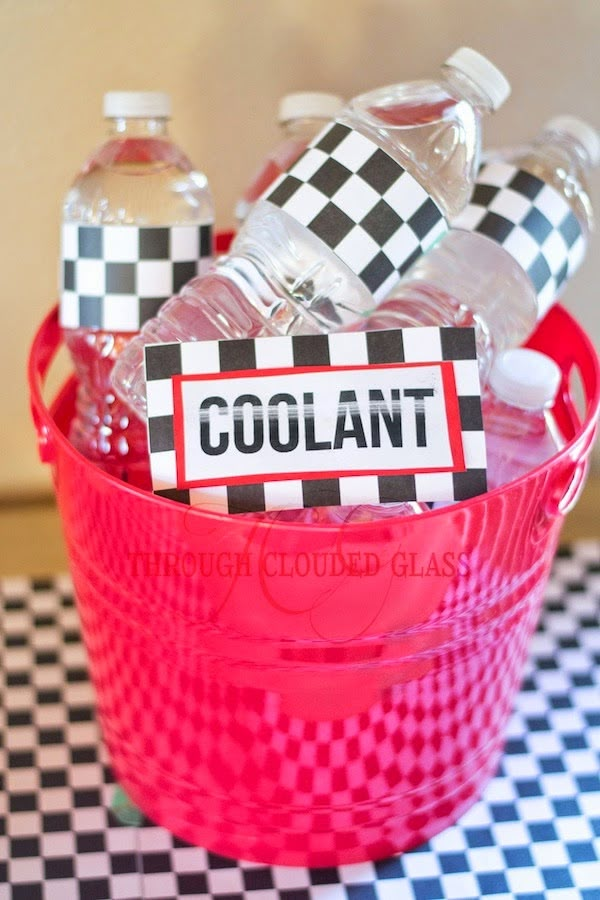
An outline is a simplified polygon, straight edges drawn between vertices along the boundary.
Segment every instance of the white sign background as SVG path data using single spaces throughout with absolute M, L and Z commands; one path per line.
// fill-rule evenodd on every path
M 464 460 L 453 458 L 446 402 L 456 403 L 456 396 L 444 398 L 443 367 L 451 372 L 451 363 L 401 364 L 345 368 L 319 368 L 234 373 L 212 376 L 178 376 L 173 379 L 176 445 L 178 450 L 179 485 L 190 487 L 204 485 L 278 480 L 316 473 L 323 475 L 448 471 L 464 471 Z M 275 451 L 269 443 L 268 402 L 274 394 L 291 394 L 298 402 L 299 441 L 296 449 L 286 452 Z M 261 400 L 264 438 L 262 448 L 254 453 L 240 452 L 235 445 L 233 433 L 233 403 L 240 395 L 253 394 Z M 384 398 L 380 409 L 391 410 L 391 389 L 399 390 L 402 425 L 402 447 L 393 447 L 383 417 L 378 415 L 381 447 L 372 447 L 369 391 L 380 390 Z M 354 391 L 367 444 L 366 448 L 358 447 L 354 438 L 345 438 L 339 449 L 333 447 L 341 391 Z M 228 449 L 220 455 L 205 454 L 200 441 L 200 407 L 203 401 L 212 396 L 224 398 L 228 409 L 211 408 L 209 414 L 211 444 L 216 445 L 222 432 L 228 435 Z M 306 393 L 314 394 L 314 440 L 331 442 L 331 449 L 308 450 L 306 446 L 302 396 Z M 426 446 L 417 446 L 415 398 L 404 396 L 404 389 L 433 389 L 433 396 L 424 398 Z M 242 410 L 244 441 L 251 444 L 253 438 L 252 407 L 248 403 Z M 280 439 L 284 444 L 288 440 L 287 404 L 279 407 Z M 352 429 L 352 417 L 346 413 L 344 426 L 346 430 Z M 457 422 L 458 437 L 460 441 L 460 426 Z

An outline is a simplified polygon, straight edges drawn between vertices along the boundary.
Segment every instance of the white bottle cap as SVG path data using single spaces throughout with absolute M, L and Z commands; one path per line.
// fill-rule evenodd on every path
M 250 211 L 253 205 L 252 203 L 242 198 L 237 201 L 235 205 L 234 214 L 238 222 L 243 222 L 249 214 Z
M 544 126 L 544 131 L 557 131 L 562 132 L 570 136 L 581 144 L 584 148 L 590 160 L 591 164 L 595 166 L 600 163 L 600 135 L 596 129 L 591 125 L 578 117 L 567 115 L 553 117 Z
M 334 118 L 344 105 L 343 99 L 336 95 L 320 92 L 295 92 L 284 96 L 280 101 L 278 111 L 278 122 L 283 123 L 294 119 L 305 118 L 316 118 L 328 120 Z
M 462 72 L 470 78 L 487 94 L 494 110 L 498 109 L 510 95 L 511 90 L 509 82 L 500 70 L 483 55 L 468 47 L 461 47 L 452 54 L 443 65 L 452 67 Z
M 104 94 L 104 118 L 168 118 L 171 114 L 171 103 L 170 96 L 163 92 L 142 92 L 112 91 Z
M 489 386 L 499 399 L 515 407 L 532 410 L 539 410 L 551 405 L 554 401 L 561 381 L 562 373 L 556 362 L 540 352 L 524 348 L 516 348 L 501 353 L 495 360 L 489 373 Z

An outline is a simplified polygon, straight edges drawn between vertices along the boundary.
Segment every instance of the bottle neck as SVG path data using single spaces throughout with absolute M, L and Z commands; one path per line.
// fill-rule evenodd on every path
M 516 411 L 526 416 L 539 417 L 543 417 L 545 410 L 551 407 L 551 402 L 540 406 L 532 407 L 524 407 L 510 399 L 495 392 L 489 384 L 488 389 L 495 403 L 504 408 Z
M 582 170 L 586 173 L 593 167 L 588 152 L 582 143 L 573 136 L 562 131 L 544 131 L 532 142 L 532 149 L 539 152 L 551 151 L 556 158 L 562 159 L 566 168 L 573 170 Z
M 480 85 L 463 72 L 451 66 L 446 66 L 442 68 L 443 80 L 451 94 L 457 98 L 466 100 L 476 111 L 480 115 L 485 115 L 493 113 L 495 108 L 493 104 L 492 100 Z
M 304 139 L 308 140 L 315 136 L 318 132 L 324 128 L 328 120 L 314 117 L 300 117 L 282 122 L 281 127 L 284 135 L 288 138 Z
M 129 117 L 116 117 L 108 119 L 109 136 L 113 137 L 152 138 L 167 136 L 168 119 L 161 117 L 135 118 Z
M 547 425 L 546 416 L 547 412 L 545 408 L 525 409 L 499 397 L 488 384 L 484 393 L 482 406 L 485 430 L 491 434 L 498 433 L 511 434 L 516 437 L 537 434 L 542 434 L 546 431 Z

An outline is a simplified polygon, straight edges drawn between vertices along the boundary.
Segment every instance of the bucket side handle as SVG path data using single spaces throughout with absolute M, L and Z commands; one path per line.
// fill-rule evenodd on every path
M 43 391 L 48 372 L 61 344 L 61 331 L 58 320 L 58 306 L 54 306 L 43 321 L 35 336 L 30 350 L 28 362 L 28 377 L 30 396 L 30 408 L 34 426 L 37 434 L 39 456 L 42 463 L 54 463 L 56 456 L 55 448 L 52 440 L 51 421 L 50 415 L 43 398 Z
M 562 380 L 554 410 L 557 423 L 567 439 L 571 439 L 585 430 L 584 424 L 590 425 L 590 421 L 597 419 L 600 406 L 600 373 L 597 353 L 589 338 L 563 306 L 557 304 L 542 321 L 527 343 L 528 347 L 535 349 L 552 357 L 559 366 L 562 373 Z M 578 377 L 583 391 L 585 408 L 583 412 L 578 409 L 573 393 L 574 375 Z
M 557 505 L 557 511 L 562 516 L 566 516 L 576 505 L 584 488 L 589 464 L 589 456 L 587 456 L 576 464 L 572 477 Z
M 558 497 L 551 500 L 548 512 L 552 515 L 566 516 L 576 505 L 585 484 L 591 452 L 596 435 L 598 416 L 600 409 L 600 370 L 597 353 L 589 338 L 572 317 L 561 305 L 556 305 L 540 324 L 528 344 L 532 348 L 548 354 L 556 361 L 562 371 L 562 381 L 554 411 L 557 424 L 568 440 L 578 437 L 571 450 L 567 471 L 563 468 L 559 477 L 562 484 Z M 574 395 L 574 385 L 575 375 L 579 380 L 583 393 L 585 408 L 584 412 L 579 411 Z

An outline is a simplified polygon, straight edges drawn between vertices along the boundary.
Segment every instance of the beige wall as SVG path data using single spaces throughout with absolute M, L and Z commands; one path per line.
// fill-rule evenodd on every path
M 325 89 L 349 96 L 370 87 L 435 73 L 442 59 L 458 45 L 469 44 L 489 54 L 507 73 L 513 84 L 513 98 L 486 128 L 487 142 L 494 145 L 525 140 L 548 116 L 567 112 L 584 116 L 600 127 L 600 0 L 343 0 L 44 0 L 0 0 L 0 107 L 4 121 L 0 171 L 2 205 L 2 302 L 0 306 L 0 394 L 3 442 L 0 458 L 0 493 L 33 491 L 49 484 L 47 474 L 38 463 L 28 416 L 24 369 L 25 351 L 37 323 L 55 297 L 61 197 L 81 161 L 102 138 L 101 97 L 106 89 L 162 89 L 172 93 L 175 115 L 172 131 L 195 162 L 208 173 L 217 199 L 219 224 L 228 226 L 236 196 L 267 148 L 276 140 L 274 113 L 279 96 L 293 89 Z M 595 237 L 587 264 L 564 298 L 600 343 L 600 307 L 597 286 L 600 276 L 600 237 Z M 600 209 L 600 177 L 594 177 L 593 195 Z

